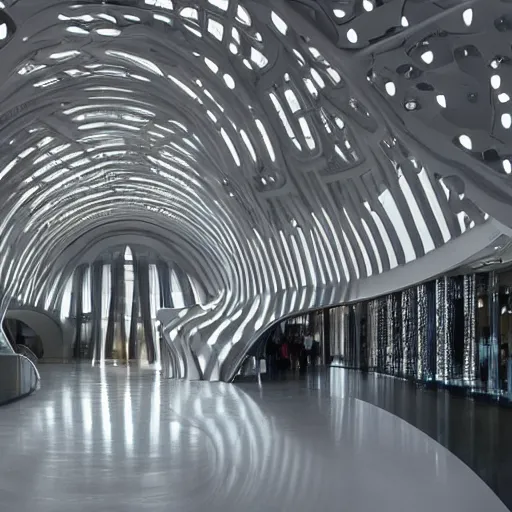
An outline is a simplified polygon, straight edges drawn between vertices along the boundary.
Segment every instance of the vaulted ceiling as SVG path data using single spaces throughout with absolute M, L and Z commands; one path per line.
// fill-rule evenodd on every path
M 228 377 L 257 333 L 285 314 L 365 296 L 364 283 L 372 283 L 371 292 L 380 293 L 430 277 L 466 260 L 504 232 L 500 223 L 512 225 L 510 193 L 512 110 L 510 106 L 512 3 L 505 0 L 88 0 L 3 0 L 0 4 L 0 280 L 3 310 L 11 296 L 23 295 L 27 302 L 39 303 L 65 268 L 68 274 L 92 246 L 111 237 L 143 237 L 165 246 L 178 264 L 201 281 L 214 303 L 165 316 L 169 340 L 181 339 L 183 373 L 193 364 L 204 378 Z

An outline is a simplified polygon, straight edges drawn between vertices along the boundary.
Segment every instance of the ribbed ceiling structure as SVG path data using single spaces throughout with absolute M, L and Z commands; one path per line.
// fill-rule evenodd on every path
M 44 303 L 55 282 L 65 282 L 85 251 L 101 240 L 130 236 L 161 245 L 186 272 L 198 280 L 213 300 L 205 305 L 160 313 L 169 345 L 168 364 L 174 376 L 230 380 L 250 344 L 267 326 L 290 313 L 357 298 L 357 284 L 389 273 L 391 289 L 393 272 L 451 244 L 455 252 L 460 235 L 482 228 L 480 251 L 497 233 L 488 216 L 511 225 L 510 183 L 512 111 L 510 107 L 512 4 L 509 0 L 88 0 L 4 0 L 0 4 L 0 212 L 0 315 L 14 296 L 35 304 Z M 419 279 L 411 269 L 410 282 Z

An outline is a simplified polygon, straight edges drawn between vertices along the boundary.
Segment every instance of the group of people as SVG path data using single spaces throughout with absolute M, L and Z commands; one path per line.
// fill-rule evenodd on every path
M 290 334 L 272 338 L 268 341 L 266 349 L 266 356 L 268 372 L 272 378 L 283 374 L 289 370 L 296 371 L 297 369 L 301 373 L 305 373 L 308 367 L 315 367 L 318 356 L 318 342 L 315 341 L 311 331 L 302 335 L 298 333 L 294 335 Z

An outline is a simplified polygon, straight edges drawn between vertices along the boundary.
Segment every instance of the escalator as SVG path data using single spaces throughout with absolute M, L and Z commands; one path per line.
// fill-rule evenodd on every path
M 18 344 L 9 322 L 4 321 L 0 333 L 0 405 L 6 404 L 18 399 L 28 396 L 38 389 L 40 384 L 40 378 L 36 365 L 38 358 L 30 348 L 23 344 Z

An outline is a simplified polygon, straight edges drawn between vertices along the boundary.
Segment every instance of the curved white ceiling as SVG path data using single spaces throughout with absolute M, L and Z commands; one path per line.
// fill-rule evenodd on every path
M 234 367 L 229 354 L 242 354 L 255 335 L 282 315 L 343 300 L 354 283 L 418 260 L 487 222 L 489 215 L 510 224 L 510 126 L 510 32 L 512 28 L 512 3 L 498 0 L 338 0 L 112 0 L 108 1 L 4 0 L 0 4 L 0 142 L 0 284 L 4 304 L 23 290 L 49 289 L 61 270 L 95 243 L 91 233 L 102 239 L 129 231 L 161 241 L 163 233 L 176 256 L 198 272 L 217 299 L 208 310 L 185 310 L 167 324 L 169 336 L 183 341 L 186 358 L 202 378 L 230 377 Z M 447 269 L 440 260 L 436 272 Z M 482 247 L 490 240 L 482 235 Z

